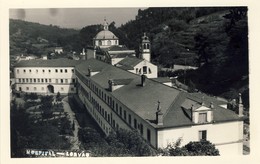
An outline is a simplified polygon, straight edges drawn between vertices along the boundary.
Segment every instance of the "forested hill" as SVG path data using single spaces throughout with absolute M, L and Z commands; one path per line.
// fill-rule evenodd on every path
M 48 53 L 43 50 L 45 49 L 52 46 L 62 46 L 66 48 L 64 49 L 72 49 L 72 47 L 78 47 L 79 44 L 78 39 L 79 30 L 69 29 L 60 28 L 60 27 L 52 25 L 44 25 L 37 23 L 28 22 L 19 20 L 10 19 L 9 25 L 10 29 L 9 31 L 10 35 L 10 54 L 12 55 L 23 54 L 32 54 L 37 55 L 39 56 L 44 54 L 45 55 Z

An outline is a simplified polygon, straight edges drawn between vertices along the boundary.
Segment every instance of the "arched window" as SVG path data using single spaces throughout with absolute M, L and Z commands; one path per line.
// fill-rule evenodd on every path
M 147 49 L 150 49 L 150 44 L 147 44 Z

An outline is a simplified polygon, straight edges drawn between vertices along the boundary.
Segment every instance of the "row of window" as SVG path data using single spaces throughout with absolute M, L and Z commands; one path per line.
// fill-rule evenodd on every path
M 139 69 L 137 67 L 136 70 L 136 74 L 142 74 L 143 71 L 143 74 L 151 74 L 152 73 L 151 69 L 146 66 L 142 66 L 144 67 Z
M 128 111 L 124 110 L 123 110 L 121 106 L 112 99 L 113 98 L 109 96 L 97 87 L 92 83 L 89 80 L 89 88 L 109 106 L 110 106 L 113 111 L 123 120 L 131 127 L 135 128 L 135 129 L 139 130 L 140 134 L 143 135 L 143 125 L 141 122 L 139 125 L 136 118 L 132 118 L 132 115 L 126 112 Z M 91 96 L 91 92 L 87 92 L 84 88 L 81 88 L 79 89 L 86 98 L 90 101 L 100 114 L 100 115 L 104 117 L 104 118 L 113 128 L 117 128 L 117 126 L 114 122 L 112 113 L 109 114 L 106 110 L 103 109 L 96 99 Z M 149 129 L 147 129 L 147 139 L 149 142 L 151 138 L 150 135 L 151 135 Z
M 66 84 L 69 84 L 69 80 L 71 79 L 55 79 L 39 78 L 19 78 L 18 81 L 20 83 L 57 83 L 64 84 L 62 83 Z M 73 77 L 71 82 L 73 83 L 76 83 L 76 79 L 74 78 Z
M 49 72 L 50 74 L 52 70 L 50 69 L 35 69 L 34 71 L 34 73 L 37 73 L 41 71 L 39 70 L 41 70 L 42 73 Z M 68 69 L 55 69 L 55 73 L 68 73 Z M 28 71 L 30 73 L 32 73 L 33 72 L 32 69 L 23 69 L 23 73 L 26 73 Z M 17 74 L 21 73 L 20 72 L 20 69 L 16 69 Z M 74 69 L 71 69 L 71 73 L 74 73 Z
M 99 46 L 106 45 L 112 45 L 112 43 L 110 39 L 109 41 L 108 39 L 107 44 L 102 44 L 102 41 L 100 40 L 99 39 L 98 44 Z M 115 41 L 115 45 L 117 45 L 118 44 L 116 39 Z M 113 35 L 113 37 L 114 37 L 114 36 Z
M 33 89 L 33 91 L 44 91 L 45 89 L 45 87 L 32 87 Z M 25 90 L 26 91 L 30 91 L 30 87 L 26 87 Z M 22 87 L 19 87 L 19 91 L 23 91 Z M 74 88 L 72 87 L 69 89 L 72 91 L 74 91 Z M 62 86 L 61 89 L 60 87 L 61 91 L 64 91 L 64 89 Z

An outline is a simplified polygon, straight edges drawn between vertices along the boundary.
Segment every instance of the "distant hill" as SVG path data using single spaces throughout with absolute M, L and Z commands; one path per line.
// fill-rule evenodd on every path
M 74 29 L 66 29 L 51 25 L 43 25 L 38 23 L 26 22 L 26 21 L 10 19 L 10 31 L 9 29 L 10 35 L 10 52 L 11 56 L 18 54 L 33 54 L 39 56 L 44 54 L 46 55 L 47 53 L 44 48 L 49 47 L 56 46 L 60 46 L 64 47 L 68 49 L 72 47 L 75 43 L 78 38 L 79 31 Z

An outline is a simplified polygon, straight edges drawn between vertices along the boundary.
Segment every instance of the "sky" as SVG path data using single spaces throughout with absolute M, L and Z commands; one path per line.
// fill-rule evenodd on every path
M 9 17 L 13 19 L 18 19 L 27 21 L 32 22 L 36 22 L 42 24 L 50 25 L 50 24 L 59 26 L 65 28 L 73 28 L 80 29 L 86 26 L 96 24 L 103 24 L 104 19 L 105 17 L 108 23 L 115 22 L 117 27 L 121 26 L 121 24 L 124 24 L 130 20 L 134 20 L 139 8 L 48 8 L 44 9 L 9 9 Z M 145 8 L 140 8 L 143 9 Z

